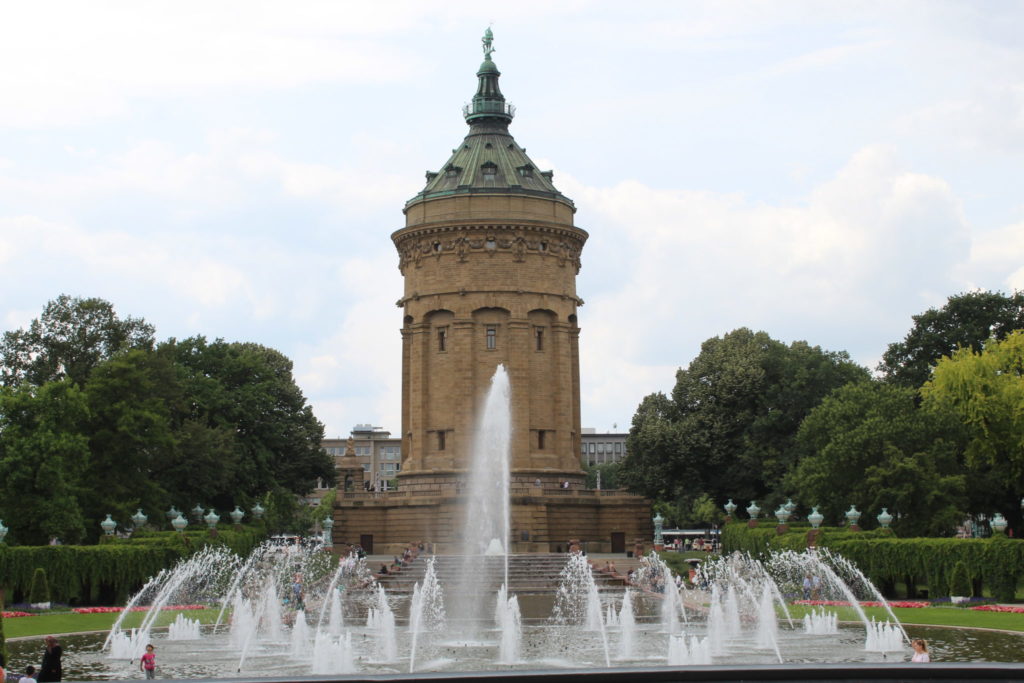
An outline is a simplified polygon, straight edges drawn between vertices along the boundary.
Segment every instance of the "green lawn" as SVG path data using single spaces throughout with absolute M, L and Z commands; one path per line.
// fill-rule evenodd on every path
M 1024 632 L 1024 614 L 1004 613 L 977 611 L 956 607 L 931 607 L 927 608 L 893 608 L 893 612 L 902 624 L 912 624 L 1000 629 L 1011 631 Z M 846 607 L 824 607 L 825 610 L 836 613 L 841 621 L 856 621 L 860 619 L 853 608 Z M 879 607 L 864 607 L 864 611 L 868 617 L 881 621 L 889 619 L 886 609 Z M 794 620 L 801 619 L 805 613 L 815 608 L 799 605 L 790 605 L 789 609 Z
M 109 630 L 120 615 L 116 613 L 88 614 L 79 614 L 72 612 L 51 613 L 28 617 L 7 618 L 3 620 L 5 637 L 10 638 L 37 636 L 52 634 Z M 198 619 L 201 623 L 215 623 L 219 609 L 183 611 L 190 619 Z M 126 629 L 140 626 L 146 612 L 133 612 L 128 615 L 122 625 Z M 156 622 L 156 626 L 166 626 L 173 622 L 179 612 L 169 610 L 161 613 Z

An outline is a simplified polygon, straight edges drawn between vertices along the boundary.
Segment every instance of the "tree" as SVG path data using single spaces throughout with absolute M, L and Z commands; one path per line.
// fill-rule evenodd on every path
M 209 343 L 201 336 L 180 341 L 172 340 L 160 345 L 157 353 L 171 357 L 179 367 L 187 400 L 182 418 L 212 431 L 202 438 L 218 439 L 213 433 L 226 430 L 234 435 L 232 446 L 236 455 L 232 466 L 233 487 L 244 495 L 254 497 L 277 488 L 300 494 L 310 491 L 319 479 L 332 486 L 335 476 L 333 461 L 322 449 L 323 425 L 317 420 L 293 378 L 291 361 L 278 351 L 253 343 L 229 343 L 219 340 Z
M 992 506 L 1019 521 L 1017 499 L 1024 490 L 1024 330 L 1007 335 L 1003 340 L 991 339 L 980 352 L 964 347 L 939 360 L 931 380 L 921 388 L 925 407 L 937 411 L 949 411 L 956 415 L 968 431 L 967 464 L 974 472 L 978 472 L 991 487 L 985 493 L 985 507 L 973 511 L 992 513 Z
M 890 344 L 878 368 L 887 381 L 917 389 L 930 378 L 933 366 L 944 356 L 950 356 L 957 348 L 964 347 L 978 352 L 990 338 L 1002 339 L 1015 330 L 1024 329 L 1024 291 L 1006 295 L 1000 292 L 981 291 L 963 293 L 950 297 L 941 309 L 932 308 L 921 314 L 913 316 L 914 325 L 902 342 Z
M 786 345 L 770 338 L 766 333 L 743 328 L 705 341 L 698 356 L 684 369 L 679 369 L 671 400 L 659 394 L 646 397 L 635 415 L 628 440 L 628 456 L 623 462 L 623 480 L 633 489 L 655 499 L 674 500 L 684 509 L 692 509 L 702 493 L 714 499 L 759 499 L 769 492 L 779 493 L 784 475 L 796 462 L 793 441 L 801 420 L 832 390 L 851 381 L 868 381 L 868 371 L 850 361 L 846 352 L 829 352 L 801 341 Z
M 0 383 L 11 386 L 27 383 L 39 386 L 46 382 L 67 379 L 83 385 L 94 367 L 118 353 L 130 349 L 150 349 L 154 342 L 154 328 L 143 320 L 130 317 L 121 320 L 115 313 L 112 304 L 99 298 L 79 298 L 62 295 L 46 304 L 41 316 L 31 322 L 28 329 L 5 332 L 0 347 Z
M 837 390 L 810 413 L 800 426 L 795 444 L 803 457 L 786 481 L 795 496 L 809 505 L 817 505 L 826 519 L 840 521 L 848 505 L 856 505 L 864 514 L 864 526 L 873 526 L 873 514 L 885 507 L 894 515 L 893 528 L 902 535 L 946 535 L 963 519 L 967 509 L 966 482 L 959 458 L 963 440 L 959 423 L 949 415 L 918 408 L 916 390 L 879 382 L 860 382 L 847 385 Z
M 41 387 L 0 388 L 0 512 L 11 529 L 10 536 L 21 544 L 46 544 L 52 536 L 69 542 L 76 542 L 84 536 L 85 523 L 79 500 L 82 494 L 79 485 L 89 462 L 87 429 L 88 407 L 84 393 L 69 381 L 50 382 Z

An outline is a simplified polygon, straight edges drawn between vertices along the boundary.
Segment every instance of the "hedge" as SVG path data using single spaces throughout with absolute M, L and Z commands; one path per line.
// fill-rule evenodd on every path
M 122 604 L 130 594 L 140 589 L 150 577 L 208 545 L 223 545 L 240 555 L 247 555 L 266 537 L 263 527 L 248 527 L 241 530 L 220 530 L 214 537 L 206 531 L 137 533 L 131 540 L 105 536 L 97 546 L 0 546 L 0 572 L 4 588 L 16 596 L 27 597 L 36 568 L 44 568 L 48 579 L 51 596 L 54 601 L 72 604 Z
M 1024 543 L 1000 534 L 988 539 L 918 538 L 899 539 L 888 529 L 854 532 L 844 527 L 824 527 L 818 530 L 816 545 L 835 551 L 858 566 L 861 571 L 885 592 L 891 594 L 893 585 L 901 581 L 911 587 L 919 583 L 927 583 L 930 597 L 948 596 L 954 570 L 960 563 L 973 585 L 986 584 L 997 601 L 1013 601 L 1017 585 L 1024 574 Z M 778 535 L 774 526 L 748 528 L 742 524 L 732 523 L 725 526 L 722 533 L 723 552 L 742 551 L 758 556 L 773 550 L 803 550 L 807 545 L 809 528 L 792 528 L 786 533 Z

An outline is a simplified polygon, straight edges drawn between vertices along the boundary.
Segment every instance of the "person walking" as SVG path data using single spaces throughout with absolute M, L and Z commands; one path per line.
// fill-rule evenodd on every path
M 147 679 L 155 679 L 155 647 L 151 644 L 146 645 L 146 651 L 140 658 L 140 670 L 144 671 L 145 675 Z
M 41 683 L 52 682 L 60 682 L 62 679 L 62 666 L 61 661 L 62 653 L 62 649 L 57 639 L 51 635 L 44 638 L 45 648 L 37 680 Z

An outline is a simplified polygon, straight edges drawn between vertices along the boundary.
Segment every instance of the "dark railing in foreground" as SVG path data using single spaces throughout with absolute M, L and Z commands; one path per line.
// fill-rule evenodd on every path
M 372 675 L 291 677 L 287 678 L 233 678 L 224 680 L 233 683 L 290 683 L 295 681 L 359 683 L 419 683 L 439 681 L 454 681 L 458 683 L 493 683 L 508 681 L 523 683 L 669 683 L 677 681 L 691 683 L 772 681 L 776 683 L 821 681 L 902 683 L 908 681 L 944 681 L 954 683 L 971 683 L 975 681 L 1010 682 L 1024 681 L 1024 663 L 941 663 L 919 664 L 902 662 L 889 664 L 793 664 L 750 666 L 704 666 L 564 670 L 530 670 Z

